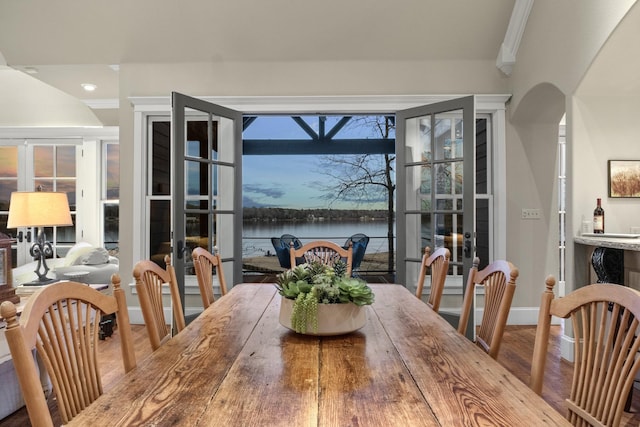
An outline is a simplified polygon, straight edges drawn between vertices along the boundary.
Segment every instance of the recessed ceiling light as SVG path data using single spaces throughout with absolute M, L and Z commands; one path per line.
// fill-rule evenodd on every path
M 86 83 L 81 84 L 81 85 L 85 91 L 91 92 L 95 90 L 98 87 L 94 84 L 88 83 Z

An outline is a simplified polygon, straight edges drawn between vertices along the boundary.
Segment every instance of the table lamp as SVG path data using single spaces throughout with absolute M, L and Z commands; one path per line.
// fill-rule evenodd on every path
M 39 227 L 37 237 L 30 250 L 30 255 L 39 263 L 34 271 L 39 278 L 35 281 L 24 284 L 37 286 L 47 284 L 55 280 L 47 277 L 49 269 L 46 263 L 46 257 L 54 255 L 51 243 L 46 241 L 44 227 L 73 225 L 68 202 L 67 194 L 63 192 L 54 192 L 36 191 L 34 192 L 12 192 L 10 202 L 7 228 L 28 227 Z

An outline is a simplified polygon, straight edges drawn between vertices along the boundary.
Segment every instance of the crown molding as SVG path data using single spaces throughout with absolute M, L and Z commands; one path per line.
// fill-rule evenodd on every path
M 507 30 L 496 61 L 496 65 L 506 76 L 510 76 L 516 61 L 517 54 L 521 40 L 534 0 L 516 0 L 514 6 Z
M 448 95 L 375 95 L 353 96 L 224 96 L 220 97 L 210 96 L 197 96 L 199 99 L 250 114 L 289 113 L 307 113 L 311 114 L 330 113 L 360 113 L 377 114 L 395 113 L 396 111 L 467 96 L 470 94 L 450 94 Z M 171 100 L 169 96 L 152 96 L 148 97 L 133 97 L 127 98 L 136 112 L 149 113 L 160 113 L 170 111 L 171 107 Z M 476 111 L 505 109 L 505 103 L 511 98 L 507 94 L 476 94 Z

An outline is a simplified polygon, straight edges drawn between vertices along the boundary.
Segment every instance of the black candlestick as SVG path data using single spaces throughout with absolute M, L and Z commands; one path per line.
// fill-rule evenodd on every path
M 48 278 L 47 275 L 49 268 L 46 262 L 46 258 L 53 255 L 53 249 L 51 243 L 46 240 L 44 231 L 44 227 L 39 227 L 38 234 L 36 240 L 30 249 L 30 255 L 38 261 L 36 269 L 34 271 L 38 277 L 38 280 L 29 283 L 25 283 L 24 285 L 31 286 L 41 286 L 55 281 L 55 279 Z M 40 271 L 42 267 L 43 272 Z

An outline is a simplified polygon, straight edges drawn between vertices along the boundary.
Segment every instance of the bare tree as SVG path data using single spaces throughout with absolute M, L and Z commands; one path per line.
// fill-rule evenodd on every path
M 386 201 L 388 212 L 387 221 L 388 259 L 388 271 L 394 271 L 394 256 L 395 250 L 393 237 L 395 177 L 394 172 L 395 154 L 360 154 L 358 155 L 333 155 L 323 156 L 320 162 L 321 172 L 327 177 L 327 181 L 320 185 L 329 201 L 346 201 L 358 205 Z M 370 131 L 371 135 L 377 138 L 389 139 L 395 127 L 394 116 L 364 116 L 353 118 L 350 124 L 351 128 L 356 126 L 364 131 Z

